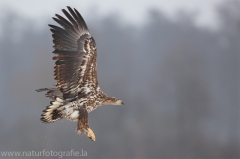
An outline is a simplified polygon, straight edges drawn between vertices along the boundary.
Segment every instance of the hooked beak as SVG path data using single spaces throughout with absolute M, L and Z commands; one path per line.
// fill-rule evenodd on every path
M 124 103 L 120 100 L 119 100 L 115 102 L 117 103 L 115 104 L 120 105 L 124 105 Z

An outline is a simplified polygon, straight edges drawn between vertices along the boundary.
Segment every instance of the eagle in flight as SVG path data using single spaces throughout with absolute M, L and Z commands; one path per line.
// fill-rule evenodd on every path
M 94 141 L 96 140 L 94 132 L 90 129 L 88 121 L 88 113 L 102 105 L 123 105 L 123 102 L 115 97 L 111 97 L 102 92 L 98 84 L 97 73 L 97 53 L 96 44 L 94 38 L 90 35 L 89 30 L 84 20 L 78 11 L 68 6 L 68 13 L 65 9 L 61 9 L 67 19 L 57 14 L 53 18 L 61 27 L 50 25 L 54 44 L 54 55 L 53 60 L 55 60 L 54 75 L 56 81 L 56 88 L 46 88 L 38 89 L 37 92 L 47 91 L 46 96 L 52 99 L 49 106 L 47 106 L 42 115 L 41 121 L 45 123 L 50 123 L 55 121 L 64 117 L 72 121 L 78 121 L 77 130 L 77 134 L 85 134 Z

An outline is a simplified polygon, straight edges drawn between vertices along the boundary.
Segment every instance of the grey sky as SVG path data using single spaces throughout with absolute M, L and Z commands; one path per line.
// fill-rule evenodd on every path
M 126 21 L 134 24 L 138 23 L 142 23 L 147 15 L 147 10 L 151 8 L 156 8 L 166 13 L 169 17 L 173 18 L 177 15 L 177 11 L 181 9 L 187 12 L 197 13 L 196 24 L 203 26 L 208 26 L 213 27 L 217 25 L 216 22 L 217 17 L 215 16 L 214 9 L 216 5 L 226 0 L 170 0 L 143 0 L 139 1 L 135 0 L 123 0 L 119 1 L 99 0 L 100 1 L 93 0 L 81 1 L 73 0 L 69 1 L 65 0 L 53 0 L 49 1 L 39 0 L 23 0 L 19 1 L 11 0 L 0 0 L 0 6 L 2 15 L 10 9 L 15 10 L 19 14 L 30 18 L 41 19 L 52 16 L 56 13 L 60 13 L 60 9 L 61 9 L 68 5 L 77 8 L 85 18 L 89 13 L 99 14 L 102 16 L 106 16 L 110 14 L 115 12 L 119 12 L 121 17 Z

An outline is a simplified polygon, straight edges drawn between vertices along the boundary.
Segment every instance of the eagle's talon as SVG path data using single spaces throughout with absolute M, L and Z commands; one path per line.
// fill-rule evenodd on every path
M 89 128 L 88 129 L 88 137 L 93 141 L 97 140 L 96 139 L 94 132 Z

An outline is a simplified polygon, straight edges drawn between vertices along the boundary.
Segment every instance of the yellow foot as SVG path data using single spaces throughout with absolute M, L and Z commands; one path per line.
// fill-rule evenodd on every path
M 94 132 L 89 128 L 88 129 L 88 136 L 91 140 L 95 141 L 96 139 Z

